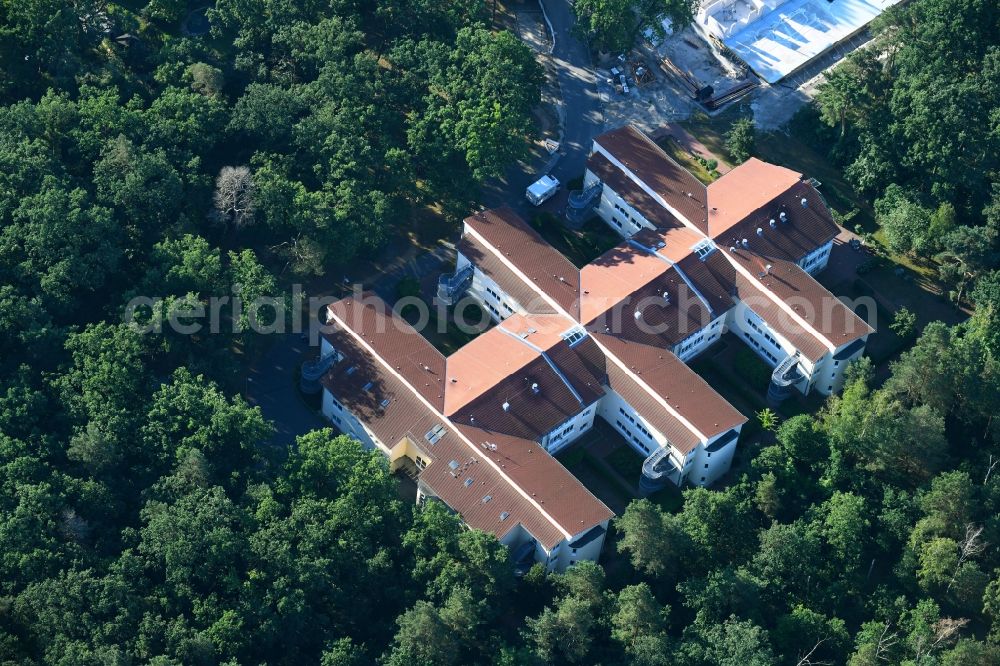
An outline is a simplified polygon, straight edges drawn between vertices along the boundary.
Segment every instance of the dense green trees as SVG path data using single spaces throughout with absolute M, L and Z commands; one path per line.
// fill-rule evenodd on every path
M 575 29 L 581 37 L 601 50 L 621 53 L 630 50 L 641 33 L 648 28 L 659 34 L 663 34 L 662 19 L 669 19 L 675 26 L 685 26 L 692 20 L 697 4 L 690 0 L 577 0 L 573 5 L 577 21 Z
M 993 664 L 1000 658 L 999 524 L 1000 280 L 994 268 L 1000 201 L 995 187 L 995 7 L 980 0 L 916 0 L 886 22 L 890 59 L 866 50 L 831 77 L 820 102 L 852 178 L 876 198 L 888 240 L 901 250 L 932 255 L 977 308 L 966 325 L 930 325 L 879 386 L 866 362 L 852 367 L 845 391 L 816 414 L 783 419 L 724 490 L 687 490 L 676 512 L 648 500 L 633 502 L 612 527 L 602 566 L 584 562 L 562 575 L 513 577 L 508 550 L 434 501 L 417 508 L 401 501 L 383 456 L 326 430 L 279 442 L 261 413 L 237 394 L 240 365 L 260 341 L 245 332 L 253 314 L 222 309 L 220 332 L 141 334 L 235 293 L 247 301 L 274 293 L 284 270 L 319 274 L 376 245 L 411 213 L 432 202 L 463 213 L 481 180 L 500 174 L 524 150 L 541 75 L 529 51 L 509 34 L 486 29 L 482 1 L 303 2 L 296 0 L 219 0 L 212 9 L 210 39 L 176 35 L 185 2 L 109 3 L 0 0 L 0 422 L 0 661 L 15 663 L 564 664 Z M 660 13 L 680 17 L 690 5 L 636 2 L 614 17 L 615 3 L 580 3 L 589 20 L 615 19 L 630 37 Z M 135 327 L 121 321 L 127 301 L 139 295 L 163 299 L 135 312 Z
M 874 46 L 856 52 L 826 76 L 817 93 L 820 118 L 836 130 L 817 139 L 858 189 L 875 200 L 876 217 L 893 252 L 912 253 L 937 261 L 941 279 L 952 287 L 955 300 L 962 299 L 969 284 L 1000 261 L 1000 217 L 996 216 L 1000 141 L 997 129 L 1000 110 L 1000 13 L 995 3 L 982 0 L 922 0 L 895 7 L 879 17 Z

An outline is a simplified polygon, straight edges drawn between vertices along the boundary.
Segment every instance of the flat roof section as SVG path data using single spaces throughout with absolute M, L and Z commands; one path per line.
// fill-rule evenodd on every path
M 775 83 L 797 70 L 836 44 L 855 34 L 884 11 L 903 0 L 789 0 L 739 32 L 723 40 L 724 44 L 732 50 L 768 83 Z
M 475 338 L 448 357 L 446 371 L 444 413 L 450 416 L 492 389 L 504 379 L 518 372 L 540 357 L 538 351 L 498 327 L 494 327 Z
M 715 239 L 742 221 L 755 211 L 768 204 L 801 181 L 802 174 L 752 157 L 709 185 L 707 189 L 709 235 Z

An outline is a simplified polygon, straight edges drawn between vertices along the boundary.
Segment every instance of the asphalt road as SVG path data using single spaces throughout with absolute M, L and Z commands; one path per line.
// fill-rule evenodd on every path
M 561 150 L 562 155 L 550 173 L 564 183 L 582 174 L 584 170 L 593 139 L 603 128 L 602 106 L 597 87 L 597 78 L 587 47 L 573 35 L 572 30 L 575 20 L 571 2 L 567 0 L 539 0 L 553 33 L 554 47 L 551 56 L 556 66 L 562 100 L 560 115 L 563 131 Z
M 538 0 L 551 30 L 554 46 L 549 55 L 555 70 L 559 86 L 559 103 L 558 108 L 561 132 L 561 150 L 546 163 L 536 160 L 510 168 L 503 182 L 495 182 L 484 187 L 483 202 L 486 207 L 508 205 L 525 215 L 531 215 L 532 208 L 523 195 L 527 186 L 546 173 L 555 177 L 563 184 L 583 174 L 593 138 L 602 132 L 604 120 L 602 106 L 597 86 L 597 78 L 588 49 L 572 33 L 575 18 L 570 0 Z

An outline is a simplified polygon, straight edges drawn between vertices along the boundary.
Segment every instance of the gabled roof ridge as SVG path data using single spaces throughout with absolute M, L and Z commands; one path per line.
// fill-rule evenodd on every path
M 367 341 L 338 317 L 336 313 L 331 311 L 333 317 L 355 340 L 358 344 L 374 358 L 393 376 L 399 381 L 429 410 L 453 431 L 454 431 L 475 455 L 487 462 L 502 479 L 506 482 L 567 539 L 571 539 L 575 533 L 571 533 L 542 507 L 537 500 L 528 493 L 518 484 L 491 458 L 487 455 L 482 455 L 482 451 L 471 441 L 461 429 L 431 403 L 418 391 L 381 356 L 371 346 Z
M 830 340 L 800 315 L 783 299 L 779 297 L 758 278 L 732 257 L 728 251 L 725 255 L 727 259 L 740 275 L 749 280 L 753 286 L 761 292 L 806 331 L 821 343 L 832 353 L 839 345 Z
M 637 374 L 619 357 L 607 346 L 606 341 L 601 340 L 606 337 L 620 342 L 624 342 L 614 336 L 598 333 L 592 333 L 598 346 L 608 359 L 616 365 L 623 371 L 638 385 L 673 417 L 680 423 L 703 444 L 707 442 L 709 438 L 661 396 L 642 378 Z M 642 344 L 636 343 L 626 342 L 626 344 Z M 672 353 L 667 350 L 662 353 Z

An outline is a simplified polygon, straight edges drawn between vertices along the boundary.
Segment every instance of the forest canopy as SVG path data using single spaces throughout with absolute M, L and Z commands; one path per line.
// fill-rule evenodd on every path
M 476 199 L 479 186 L 524 154 L 533 131 L 542 73 L 530 50 L 508 32 L 493 29 L 482 0 L 218 0 L 207 13 L 209 33 L 188 35 L 189 4 L 178 0 L 0 0 L 0 662 L 31 664 L 429 664 L 611 664 L 703 666 L 812 663 L 984 665 L 1000 663 L 1000 424 L 1000 281 L 988 261 L 996 220 L 997 8 L 986 0 L 914 0 L 886 21 L 884 34 L 900 34 L 886 61 L 860 54 L 847 64 L 865 76 L 832 78 L 821 105 L 849 177 L 880 201 L 879 214 L 917 247 L 934 223 L 945 229 L 942 248 L 963 248 L 962 263 L 978 272 L 968 293 L 976 314 L 963 325 L 932 324 L 881 378 L 866 361 L 852 367 L 846 389 L 815 414 L 793 417 L 746 443 L 748 465 L 722 490 L 685 490 L 677 508 L 636 500 L 613 524 L 601 565 L 585 562 L 550 577 L 538 567 L 516 580 L 507 550 L 491 535 L 467 529 L 442 503 L 405 504 L 383 456 L 327 429 L 286 441 L 240 393 L 245 365 L 261 341 L 235 328 L 218 336 L 142 335 L 121 320 L 128 298 L 155 293 L 171 311 L 233 293 L 270 294 L 293 276 L 327 273 L 376 248 L 431 204 L 456 223 Z M 649 2 L 639 10 L 690 12 L 690 4 Z

